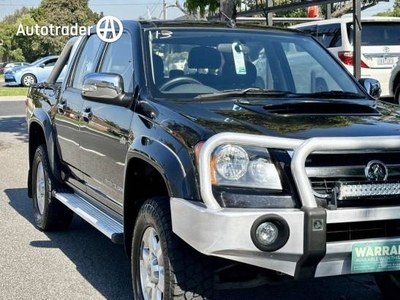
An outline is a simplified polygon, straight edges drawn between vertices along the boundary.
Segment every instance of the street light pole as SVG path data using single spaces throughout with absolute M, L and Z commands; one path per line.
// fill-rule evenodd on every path
M 361 76 L 361 30 L 362 30 L 360 17 L 361 15 L 361 9 L 360 0 L 353 0 L 353 21 L 354 33 L 353 48 L 353 69 L 354 67 L 353 73 L 354 77 L 358 80 Z

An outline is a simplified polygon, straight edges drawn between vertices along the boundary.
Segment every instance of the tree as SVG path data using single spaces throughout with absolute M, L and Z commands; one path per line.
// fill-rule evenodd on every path
M 2 41 L 2 45 L 0 45 L 0 58 L 4 61 L 12 60 L 15 61 L 24 61 L 25 59 L 23 52 L 19 47 L 15 40 L 15 34 L 17 31 L 17 25 L 18 20 L 22 18 L 29 13 L 30 9 L 25 7 L 16 10 L 13 14 L 5 16 L 4 20 L 0 24 L 0 40 Z
M 400 17 L 400 0 L 395 0 L 393 8 L 394 9 L 387 12 L 383 12 L 378 14 L 380 16 L 385 16 Z
M 199 11 L 200 16 L 203 18 L 205 15 L 207 10 L 213 12 L 215 12 L 220 5 L 220 1 L 218 0 L 187 0 L 186 2 L 185 0 L 185 5 L 189 13 L 195 14 Z
M 0 38 L 2 41 L 0 48 L 0 56 L 4 60 L 25 61 L 33 61 L 40 57 L 52 54 L 56 54 L 60 53 L 69 36 L 62 36 L 60 33 L 56 36 L 49 35 L 45 36 L 39 36 L 35 34 L 27 36 L 17 33 L 21 25 L 24 28 L 30 28 L 36 25 L 49 27 L 50 25 L 57 26 L 72 26 L 76 24 L 79 26 L 88 26 L 95 25 L 101 16 L 96 13 L 92 12 L 88 6 L 88 0 L 43 0 L 36 9 L 21 8 L 13 14 L 5 17 L 4 21 L 0 23 Z
M 220 14 L 221 21 L 226 21 L 231 20 L 236 18 L 236 6 L 238 1 L 234 0 L 220 0 Z M 240 5 L 240 0 L 239 3 Z
M 100 18 L 98 14 L 91 11 L 88 5 L 88 0 L 42 0 L 42 1 L 38 8 L 34 9 L 32 12 L 33 17 L 40 26 L 47 26 L 52 23 L 55 26 L 72 26 L 76 24 L 80 26 L 88 26 L 95 25 Z M 49 36 L 40 36 L 39 38 L 42 51 L 42 55 L 59 54 L 65 43 L 71 37 L 62 35 L 54 36 L 47 35 Z

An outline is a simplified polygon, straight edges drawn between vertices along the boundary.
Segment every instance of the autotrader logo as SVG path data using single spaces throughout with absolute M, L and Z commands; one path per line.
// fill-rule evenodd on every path
M 121 21 L 117 18 L 113 16 L 105 16 L 99 20 L 96 26 L 96 32 L 99 38 L 104 41 L 107 42 L 113 42 L 118 40 L 121 36 L 123 32 L 123 26 Z

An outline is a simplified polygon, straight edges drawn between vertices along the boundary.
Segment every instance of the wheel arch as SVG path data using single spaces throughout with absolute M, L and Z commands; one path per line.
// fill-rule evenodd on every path
M 166 196 L 169 197 L 178 197 L 186 199 L 197 199 L 197 191 L 193 184 L 194 180 L 192 171 L 193 167 L 186 166 L 190 157 L 188 153 L 182 155 L 181 151 L 179 156 L 166 146 L 158 141 L 145 138 L 141 138 L 134 141 L 129 150 L 126 161 L 126 170 L 124 186 L 124 242 L 127 255 L 131 250 L 132 235 L 137 216 L 143 202 L 150 198 Z
M 400 70 L 399 70 L 396 75 L 394 80 L 393 81 L 393 86 L 391 87 L 392 89 L 393 96 L 395 96 L 396 90 L 396 89 L 400 87 Z
M 29 168 L 28 179 L 28 195 L 31 199 L 32 193 L 31 189 L 32 185 L 32 178 L 31 174 L 32 170 L 32 165 L 34 157 L 36 150 L 39 145 L 44 144 L 46 148 L 50 165 L 51 170 L 54 175 L 54 167 L 55 163 L 54 154 L 54 142 L 52 134 L 52 129 L 51 122 L 47 114 L 43 111 L 39 109 L 36 109 L 29 123 L 29 128 L 28 135 L 29 139 L 28 148 Z

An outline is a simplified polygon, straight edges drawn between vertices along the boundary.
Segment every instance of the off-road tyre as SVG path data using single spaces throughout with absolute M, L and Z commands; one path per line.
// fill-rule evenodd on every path
M 383 273 L 379 273 L 375 274 L 375 280 L 378 286 L 385 298 L 385 299 L 390 300 L 398 300 L 400 296 L 400 271 L 396 271 L 398 272 Z
M 145 300 L 149 299 L 148 294 L 154 291 L 155 299 L 171 300 L 202 299 L 213 299 L 214 287 L 214 280 L 212 264 L 212 259 L 201 254 L 186 244 L 172 232 L 170 206 L 168 198 L 161 197 L 147 200 L 142 206 L 139 212 L 133 234 L 131 260 L 133 289 L 134 293 L 134 299 L 141 300 Z M 156 246 L 153 252 L 159 255 L 147 255 L 151 258 L 154 265 L 158 266 L 159 272 L 155 272 L 153 277 L 147 276 L 143 270 L 147 270 L 144 257 L 149 253 L 151 254 L 152 250 L 147 248 L 148 243 L 143 239 L 151 237 Z M 146 283 L 150 282 L 147 294 L 143 292 Z M 152 273 L 151 267 L 148 275 Z M 156 279 L 151 282 L 151 278 Z
M 53 175 L 51 171 L 46 149 L 44 145 L 39 145 L 35 153 L 32 165 L 32 188 L 33 208 L 36 227 L 43 231 L 60 230 L 65 230 L 69 228 L 73 217 L 73 212 L 58 200 L 52 197 L 52 190 L 60 190 L 62 186 Z

